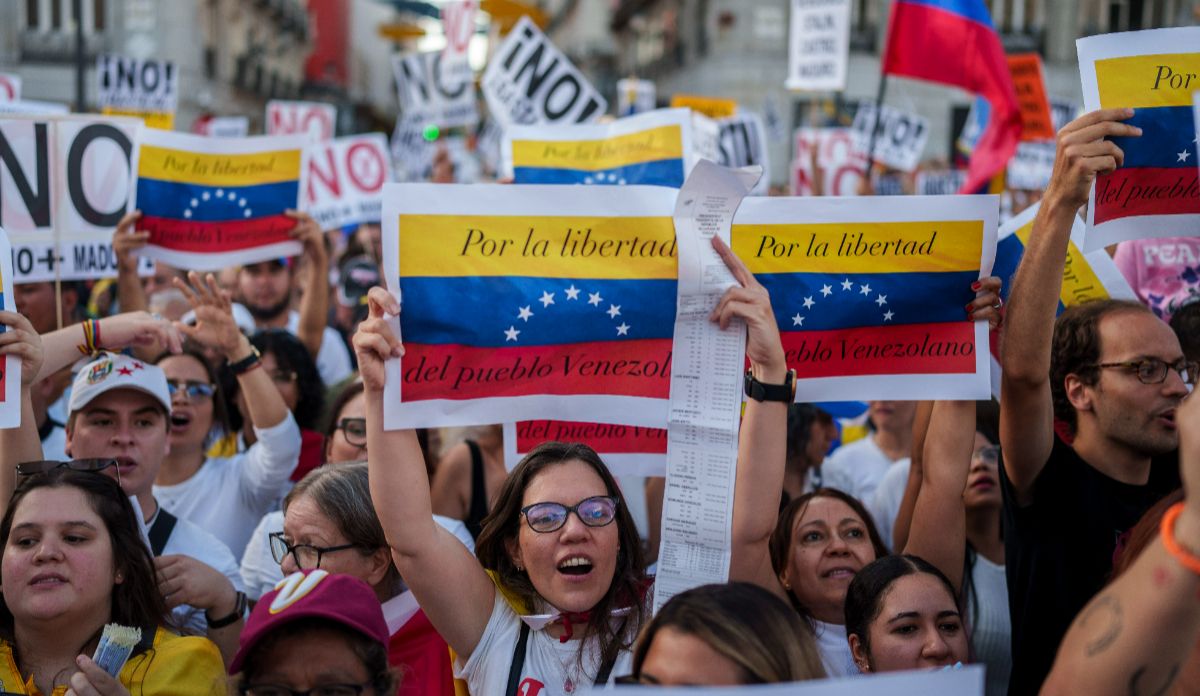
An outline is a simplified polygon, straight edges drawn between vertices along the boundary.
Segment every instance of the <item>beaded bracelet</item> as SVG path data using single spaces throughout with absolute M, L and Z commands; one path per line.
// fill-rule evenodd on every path
M 83 335 L 84 343 L 76 346 L 82 355 L 89 356 L 100 350 L 102 345 L 100 335 L 100 322 L 95 319 L 87 319 L 82 322 Z
M 1193 573 L 1200 574 L 1200 557 L 1180 545 L 1175 536 L 1174 530 L 1176 521 L 1184 509 L 1185 503 L 1181 501 L 1170 507 L 1162 519 L 1161 528 L 1161 535 L 1165 549 L 1182 565 Z

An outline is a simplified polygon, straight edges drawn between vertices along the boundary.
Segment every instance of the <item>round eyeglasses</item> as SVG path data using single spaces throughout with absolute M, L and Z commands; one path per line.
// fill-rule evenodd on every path
M 617 498 L 608 496 L 595 496 L 584 499 L 572 507 L 555 502 L 542 502 L 529 505 L 520 510 L 531 530 L 540 533 L 548 533 L 556 531 L 563 527 L 571 513 L 575 513 L 582 523 L 590 527 L 602 527 L 614 522 L 618 505 Z

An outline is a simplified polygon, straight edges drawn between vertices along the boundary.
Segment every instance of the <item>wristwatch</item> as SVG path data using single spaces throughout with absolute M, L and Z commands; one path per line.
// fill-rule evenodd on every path
M 219 629 L 230 625 L 241 619 L 247 609 L 248 599 L 244 592 L 237 591 L 235 599 L 235 608 L 231 613 L 223 617 L 216 619 L 210 618 L 206 610 L 205 615 L 206 622 L 209 629 Z
M 261 354 L 255 346 L 251 345 L 251 351 L 249 355 L 235 362 L 230 362 L 228 366 L 235 376 L 239 376 L 247 372 L 258 364 L 261 358 Z
M 789 370 L 782 384 L 765 384 L 757 380 L 749 369 L 745 372 L 744 388 L 746 396 L 754 400 L 761 402 L 773 401 L 789 403 L 793 401 L 795 397 L 796 386 L 795 381 L 797 372 L 793 369 Z

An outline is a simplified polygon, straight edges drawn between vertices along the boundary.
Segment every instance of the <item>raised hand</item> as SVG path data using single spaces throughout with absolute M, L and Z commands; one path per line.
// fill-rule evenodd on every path
M 194 271 L 189 271 L 187 284 L 177 277 L 172 281 L 183 293 L 195 312 L 196 322 L 194 327 L 177 321 L 174 326 L 187 337 L 203 345 L 221 352 L 227 359 L 236 360 L 249 351 L 242 344 L 248 341 L 237 326 L 233 317 L 231 300 L 218 286 L 213 274 L 207 274 L 202 284 L 200 275 Z
M 112 241 L 113 250 L 117 260 L 118 270 L 123 273 L 136 273 L 138 261 L 135 253 L 146 246 L 150 236 L 149 231 L 135 231 L 137 221 L 143 216 L 139 209 L 126 214 L 119 222 L 114 233 Z
M 373 287 L 368 294 L 368 318 L 360 323 L 352 341 L 358 360 L 360 373 L 366 389 L 370 391 L 382 390 L 385 382 L 384 363 L 388 358 L 401 357 L 404 353 L 403 346 L 390 327 L 385 317 L 398 315 L 400 311 L 400 303 L 383 287 Z
M 758 379 L 771 383 L 782 382 L 787 369 L 779 331 L 773 312 L 767 290 L 761 285 L 745 265 L 719 237 L 713 236 L 712 245 L 740 285 L 728 288 L 709 317 L 723 328 L 727 328 L 731 319 L 737 317 L 745 321 L 748 333 L 746 353 Z
M 165 346 L 171 353 L 179 353 L 182 349 L 182 336 L 179 330 L 170 322 L 162 318 L 143 311 L 120 313 L 101 320 L 103 345 L 105 349 L 119 350 L 132 346 L 151 346 L 158 345 Z
M 976 292 L 976 299 L 967 305 L 967 318 L 973 321 L 988 321 L 990 328 L 995 329 L 999 327 L 1003 319 L 1003 302 L 1000 294 L 1002 283 L 1000 278 L 993 276 L 989 276 L 980 279 L 971 285 L 971 289 Z
M 1091 185 L 1097 175 L 1113 171 L 1124 163 L 1123 150 L 1106 138 L 1126 136 L 1141 136 L 1141 129 L 1121 122 L 1133 116 L 1133 108 L 1095 110 L 1070 122 L 1057 135 L 1057 150 L 1051 179 L 1045 194 L 1046 201 L 1059 201 L 1073 211 L 1087 203 Z
M 25 316 L 14 312 L 0 311 L 0 322 L 6 326 L 7 330 L 0 334 L 0 355 L 15 355 L 21 360 L 21 387 L 26 390 L 35 380 L 42 365 L 44 355 L 42 339 Z

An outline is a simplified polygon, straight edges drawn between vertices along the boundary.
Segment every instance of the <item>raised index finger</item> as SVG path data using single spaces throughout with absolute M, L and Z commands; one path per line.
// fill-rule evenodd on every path
M 758 283 L 753 275 L 727 244 L 719 236 L 713 235 L 712 240 L 712 245 L 740 285 L 744 287 L 751 287 Z
M 389 293 L 384 287 L 377 286 L 370 289 L 368 293 L 368 300 L 369 316 L 376 318 L 383 318 L 385 314 L 398 315 L 400 311 L 400 306 L 396 298 Z

